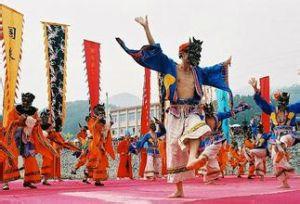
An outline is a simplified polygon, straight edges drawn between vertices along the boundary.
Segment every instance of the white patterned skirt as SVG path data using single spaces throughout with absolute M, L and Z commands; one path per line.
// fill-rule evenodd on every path
M 210 128 L 206 125 L 200 127 L 196 130 L 190 133 L 186 134 L 191 129 L 196 125 L 203 122 L 197 114 L 191 114 L 187 115 L 181 114 L 181 116 L 177 117 L 168 112 L 166 119 L 166 131 L 167 129 L 166 138 L 167 159 L 168 181 L 170 183 L 177 183 L 187 179 L 194 178 L 195 174 L 195 171 L 187 171 L 186 167 L 188 160 L 189 154 L 185 144 L 186 140 L 191 139 L 198 139 L 202 137 L 206 133 L 210 131 Z M 181 136 L 184 135 L 184 138 Z

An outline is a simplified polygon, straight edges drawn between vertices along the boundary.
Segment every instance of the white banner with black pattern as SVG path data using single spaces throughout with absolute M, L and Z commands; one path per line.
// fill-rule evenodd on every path
M 48 85 L 48 101 L 53 125 L 57 131 L 61 131 L 64 121 L 66 113 L 66 71 L 67 49 L 67 43 L 68 25 L 60 24 L 56 23 L 42 22 L 44 30 L 46 62 Z

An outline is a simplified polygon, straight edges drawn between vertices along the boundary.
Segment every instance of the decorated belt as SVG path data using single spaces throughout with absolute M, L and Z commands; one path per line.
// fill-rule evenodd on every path
M 203 121 L 202 121 L 198 123 L 186 131 L 181 137 L 185 137 L 185 136 L 194 132 L 200 128 L 201 127 L 205 126 L 207 124 Z
M 199 110 L 198 105 L 183 105 L 175 104 L 177 105 L 172 104 L 169 109 L 170 113 L 176 117 L 184 116 L 185 117 L 189 115 L 190 114 L 198 114 L 199 112 Z

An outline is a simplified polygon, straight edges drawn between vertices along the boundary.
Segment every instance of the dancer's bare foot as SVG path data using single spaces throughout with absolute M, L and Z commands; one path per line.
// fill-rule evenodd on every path
M 184 196 L 183 192 L 177 191 L 168 196 L 168 198 L 179 198 L 184 197 Z
M 209 185 L 216 185 L 216 184 L 215 180 L 210 180 L 212 181 L 208 181 L 204 184 Z
M 283 184 L 281 185 L 277 188 L 285 189 L 289 189 L 291 187 L 287 184 Z

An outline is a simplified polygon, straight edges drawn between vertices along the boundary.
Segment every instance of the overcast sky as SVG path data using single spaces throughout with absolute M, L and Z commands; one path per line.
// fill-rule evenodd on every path
M 117 36 L 121 37 L 129 47 L 138 48 L 147 42 L 142 29 L 133 19 L 137 16 L 148 14 L 150 24 L 155 41 L 160 42 L 165 54 L 177 61 L 178 45 L 186 41 L 191 35 L 204 41 L 202 55 L 201 66 L 213 65 L 224 60 L 232 54 L 233 59 L 230 74 L 230 85 L 234 91 L 240 91 L 247 87 L 247 81 L 252 76 L 258 77 L 270 74 L 272 87 L 277 87 L 295 84 L 300 82 L 300 77 L 295 74 L 300 67 L 300 1 L 292 0 L 228 0 L 224 1 L 214 0 L 191 0 L 187 1 L 179 0 L 118 0 L 81 0 L 1 0 L 2 3 L 24 14 L 23 54 L 21 63 L 20 88 L 18 93 L 30 91 L 36 94 L 36 106 L 43 107 L 47 105 L 47 89 L 42 25 L 39 21 L 46 21 L 70 24 L 69 30 L 67 70 L 67 101 L 87 99 L 87 85 L 85 81 L 85 76 L 82 47 L 83 39 L 93 40 L 101 43 L 101 97 L 107 92 L 112 95 L 124 92 L 128 92 L 142 97 L 143 69 L 124 53 L 114 39 Z M 156 73 L 152 72 L 153 81 L 152 86 L 153 99 L 157 101 L 157 90 Z M 1 62 L 1 72 L 3 76 L 3 62 Z

